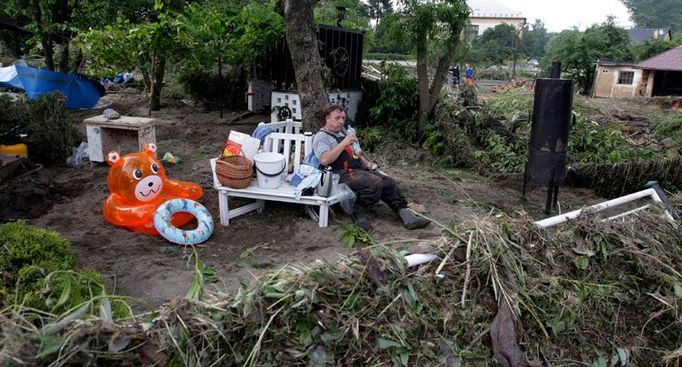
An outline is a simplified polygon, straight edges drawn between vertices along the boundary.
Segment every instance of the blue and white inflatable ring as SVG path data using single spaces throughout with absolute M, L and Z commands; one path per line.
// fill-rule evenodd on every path
M 167 201 L 160 206 L 156 211 L 153 218 L 155 227 L 161 236 L 171 242 L 181 245 L 193 245 L 201 243 L 207 240 L 211 235 L 214 229 L 214 225 L 212 217 L 209 211 L 201 204 L 193 200 L 181 198 L 176 198 Z M 197 228 L 193 230 L 182 230 L 174 226 L 171 222 L 172 215 L 179 212 L 186 212 L 196 217 L 198 224 Z

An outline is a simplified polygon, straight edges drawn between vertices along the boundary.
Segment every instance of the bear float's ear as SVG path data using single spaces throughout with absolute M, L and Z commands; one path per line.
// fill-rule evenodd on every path
M 143 150 L 145 154 L 154 158 L 156 157 L 157 148 L 156 144 L 152 143 L 148 143 L 144 145 Z
M 107 154 L 106 161 L 111 167 L 122 164 L 123 160 L 120 154 L 121 153 L 115 152 L 117 151 L 112 151 Z

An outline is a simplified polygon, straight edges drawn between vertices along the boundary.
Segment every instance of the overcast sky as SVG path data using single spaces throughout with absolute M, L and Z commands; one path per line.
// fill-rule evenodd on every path
M 612 15 L 616 17 L 615 21 L 619 26 L 628 27 L 632 27 L 632 23 L 629 19 L 629 15 L 625 6 L 618 0 L 496 0 L 514 11 L 520 12 L 526 18 L 528 23 L 532 24 L 536 18 L 542 20 L 550 32 L 558 32 L 565 29 L 570 29 L 576 25 L 581 31 L 595 23 L 601 23 L 606 20 L 607 15 Z

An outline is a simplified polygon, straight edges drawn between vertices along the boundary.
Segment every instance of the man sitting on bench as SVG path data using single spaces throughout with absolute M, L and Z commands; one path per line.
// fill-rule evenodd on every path
M 331 166 L 334 172 L 340 175 L 340 182 L 347 184 L 357 196 L 352 216 L 356 224 L 361 228 L 368 231 L 372 228 L 366 216 L 366 209 L 380 200 L 386 203 L 401 219 L 404 226 L 409 229 L 421 228 L 427 226 L 431 221 L 418 216 L 407 207 L 407 203 L 395 181 L 377 170 L 377 166 L 365 158 L 359 150 L 353 151 L 353 145 L 358 141 L 355 135 L 347 133 L 344 126 L 346 116 L 345 111 L 341 106 L 334 105 L 327 108 L 324 112 L 324 125 L 313 138 L 313 152 L 323 166 Z

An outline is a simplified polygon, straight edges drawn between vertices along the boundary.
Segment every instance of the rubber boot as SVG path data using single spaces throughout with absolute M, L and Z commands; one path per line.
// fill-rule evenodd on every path
M 371 231 L 372 227 L 365 213 L 365 208 L 355 204 L 354 210 L 352 216 L 354 222 L 357 226 L 366 231 Z
M 410 230 L 415 229 L 422 228 L 428 225 L 430 222 L 428 219 L 418 216 L 409 208 L 404 208 L 399 210 L 399 215 L 401 219 L 404 226 L 405 227 Z

